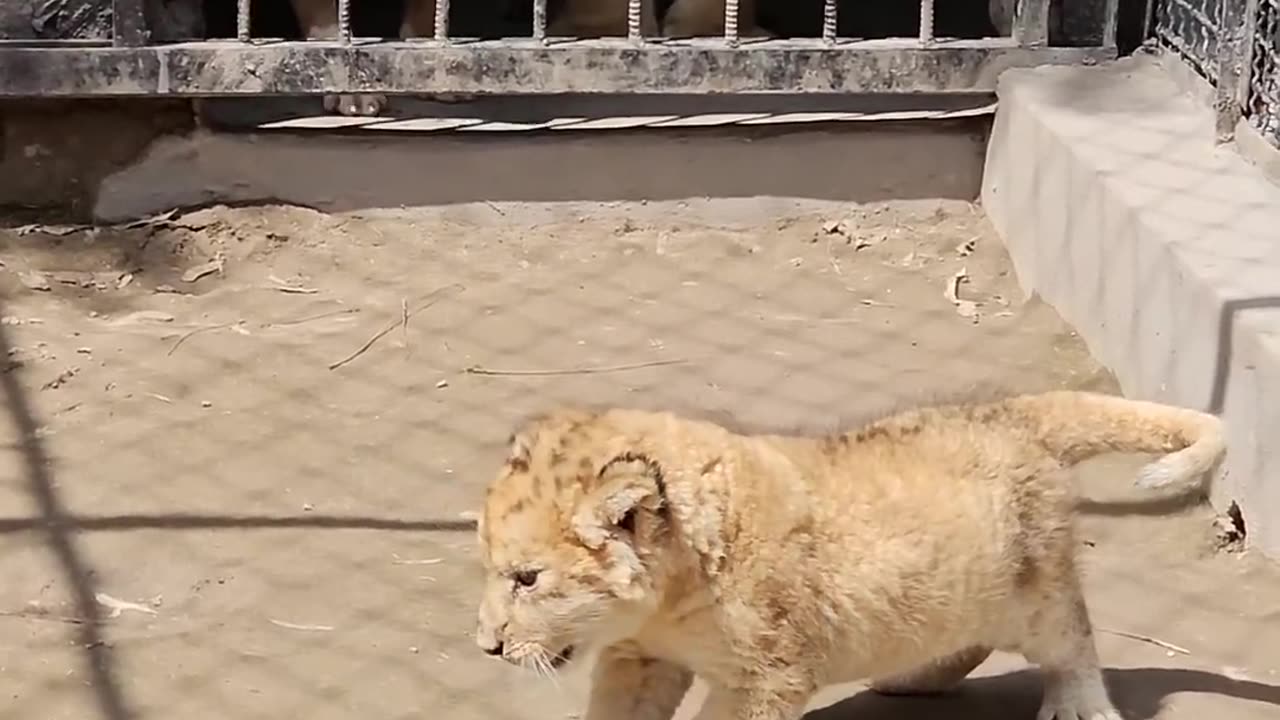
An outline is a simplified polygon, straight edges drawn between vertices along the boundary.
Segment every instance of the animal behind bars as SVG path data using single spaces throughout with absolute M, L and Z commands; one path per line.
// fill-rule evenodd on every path
M 302 35 L 310 39 L 332 39 L 338 36 L 337 0 L 253 0 L 253 35 L 271 37 Z M 491 39 L 531 35 L 533 0 L 455 0 L 450 6 L 449 31 L 451 36 Z M 739 0 L 739 32 L 740 36 L 817 37 L 822 33 L 823 0 Z M 641 35 L 680 37 L 721 36 L 724 30 L 724 0 L 641 0 Z M 350 0 L 355 35 L 413 37 L 434 37 L 436 0 Z M 618 37 L 627 35 L 627 0 L 547 0 L 548 35 L 555 37 Z M 917 0 L 890 0 L 878 3 L 839 0 L 838 35 L 853 38 L 914 37 L 918 33 L 919 7 Z M 949 0 L 936 6 L 935 27 L 939 37 L 983 37 L 1009 34 L 1014 0 Z M 235 4 L 222 0 L 149 0 L 149 17 L 166 25 L 177 10 L 200 4 L 203 10 L 185 14 L 202 19 L 213 37 L 234 36 Z M 355 115 L 377 115 L 387 106 L 386 98 L 380 95 L 327 96 L 324 104 L 330 111 Z M 204 36 L 206 32 L 176 31 L 177 36 Z
M 585 38 L 627 35 L 628 5 L 627 0 L 559 0 L 549 4 L 550 21 L 547 29 L 548 35 Z M 724 34 L 724 0 L 676 0 L 667 7 L 660 27 L 655 0 L 641 0 L 641 35 L 648 36 L 693 37 Z M 338 35 L 338 10 L 336 0 L 290 0 L 305 38 L 311 39 L 336 39 Z M 435 36 L 436 0 L 405 0 L 398 36 L 404 39 Z M 324 99 L 325 109 L 345 115 L 377 115 L 386 107 L 386 96 L 374 94 L 359 95 L 331 95 Z M 755 10 L 754 0 L 740 0 L 740 34 L 748 36 L 765 34 L 754 24 Z M 436 95 L 436 99 L 447 100 L 452 98 Z

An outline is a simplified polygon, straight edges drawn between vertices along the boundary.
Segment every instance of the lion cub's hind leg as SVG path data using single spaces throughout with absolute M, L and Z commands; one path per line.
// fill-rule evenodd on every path
M 1062 579 L 1059 592 L 1045 594 L 1039 608 L 1030 615 L 1034 622 L 1019 648 L 1028 660 L 1039 665 L 1044 676 L 1044 695 L 1036 720 L 1123 720 L 1109 699 L 1102 675 L 1088 613 L 1078 581 L 1073 573 Z
M 904 674 L 885 678 L 875 678 L 870 685 L 875 692 L 888 695 L 934 695 L 951 691 L 990 655 L 991 649 L 983 647 L 972 647 L 955 654 L 938 659 Z

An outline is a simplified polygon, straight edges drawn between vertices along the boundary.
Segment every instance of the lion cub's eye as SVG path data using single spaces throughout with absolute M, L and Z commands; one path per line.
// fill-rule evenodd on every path
M 522 588 L 531 588 L 536 584 L 539 576 L 539 570 L 519 570 L 513 575 L 513 579 L 517 587 Z

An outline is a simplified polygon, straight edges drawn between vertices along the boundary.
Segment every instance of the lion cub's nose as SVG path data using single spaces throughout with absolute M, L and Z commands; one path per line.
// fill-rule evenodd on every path
M 486 654 L 492 656 L 501 656 L 504 650 L 503 629 L 505 629 L 505 625 L 501 628 L 494 628 L 490 626 L 482 621 L 477 629 L 475 637 L 477 646 Z

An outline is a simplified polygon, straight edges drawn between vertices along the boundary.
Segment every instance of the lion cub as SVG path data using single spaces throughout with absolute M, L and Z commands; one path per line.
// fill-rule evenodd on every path
M 811 695 L 823 685 L 869 678 L 882 692 L 940 692 L 958 683 L 995 649 L 1019 652 L 1043 669 L 1046 688 L 1037 720 L 1119 720 L 1104 685 L 1076 570 L 1072 490 L 1063 469 L 1106 450 L 1171 453 L 1143 468 L 1136 482 L 1146 487 L 1192 482 L 1212 470 L 1225 451 L 1220 420 L 1191 410 L 1091 393 L 1051 392 L 983 404 L 938 406 L 894 415 L 851 432 L 816 438 L 737 434 L 714 424 L 653 412 L 557 410 L 530 423 L 512 438 L 510 457 L 487 493 L 478 533 L 487 573 L 476 642 L 488 654 L 548 673 L 590 650 L 596 657 L 587 720 L 668 720 L 697 674 L 711 689 L 700 720 L 797 720 Z

